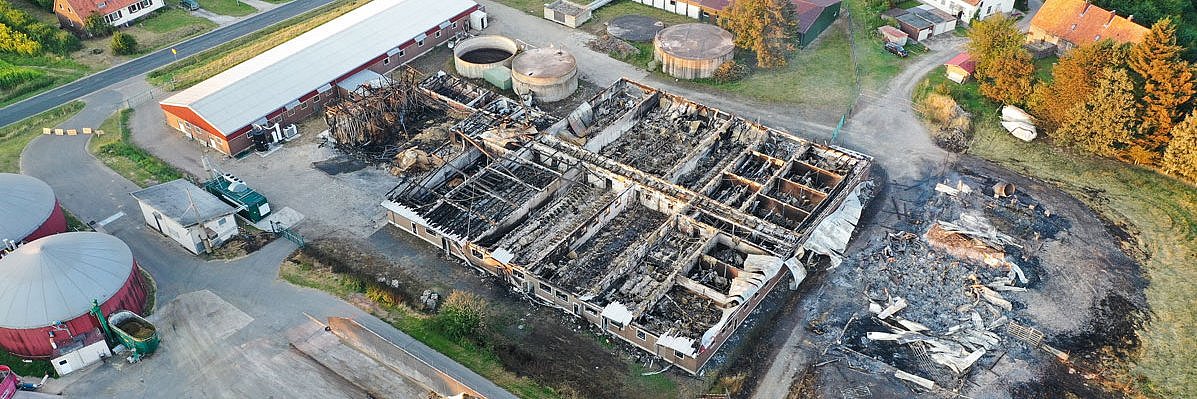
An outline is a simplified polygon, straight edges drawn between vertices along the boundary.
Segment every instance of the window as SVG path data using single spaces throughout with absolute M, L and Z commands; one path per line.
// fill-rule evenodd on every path
M 670 6 L 676 6 L 677 3 L 676 0 L 670 0 L 669 3 Z
M 453 22 L 451 25 L 454 29 L 458 28 L 458 24 L 457 22 Z
M 411 226 L 411 232 L 413 233 L 417 233 L 417 226 L 415 222 L 410 222 Z
M 389 57 L 384 58 L 383 63 L 383 65 L 389 65 L 391 60 L 391 57 L 387 56 Z
M 637 330 L 637 338 L 641 340 L 646 340 L 646 333 L 642 330 Z
M 477 249 L 475 248 L 471 248 L 471 253 L 475 258 L 479 258 L 480 259 L 484 257 L 483 253 Z
M 143 0 L 128 7 L 128 10 L 131 14 L 147 8 L 154 3 L 152 0 Z
M 516 277 L 520 279 L 524 279 L 526 278 L 524 272 L 523 272 L 519 270 L 514 270 L 513 273 Z
M 679 351 L 676 351 L 675 349 L 674 353 L 675 357 L 680 359 L 685 357 L 685 355 Z
M 222 226 L 226 224 L 227 220 L 224 218 L 222 218 L 218 220 L 218 225 Z
M 441 31 L 438 30 L 435 34 L 436 39 L 437 38 L 441 37 Z
M 568 296 L 566 293 L 558 291 L 554 294 L 560 299 L 566 301 L 568 301 Z
M 589 307 L 586 307 L 585 309 L 587 313 L 588 313 L 592 315 L 596 315 L 598 314 L 597 310 Z
M 416 41 L 417 46 L 421 46 L 421 48 L 424 44 L 424 40 L 423 39 Z
M 401 49 L 397 54 L 398 57 L 403 57 L 405 54 L 404 50 Z
M 118 10 L 104 16 L 104 20 L 107 22 L 112 23 L 122 18 L 122 11 Z
M 107 2 L 105 1 L 97 4 L 97 8 L 99 9 L 103 9 L 106 8 L 107 4 Z
M 539 285 L 540 289 L 546 291 L 552 291 L 551 287 L 547 284 L 543 282 L 540 282 Z

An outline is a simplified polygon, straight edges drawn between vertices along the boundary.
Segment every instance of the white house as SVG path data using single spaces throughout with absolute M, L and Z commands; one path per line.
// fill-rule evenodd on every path
M 970 22 L 974 18 L 981 20 L 998 13 L 1011 13 L 1014 8 L 1014 0 L 919 0 L 923 3 L 929 5 L 954 16 L 959 20 L 966 24 Z
M 207 252 L 219 246 L 236 234 L 238 230 L 235 219 L 235 209 L 212 194 L 182 179 L 171 181 L 130 193 L 138 201 L 146 224 L 179 243 L 189 251 L 198 254 Z
M 164 6 L 166 0 L 55 0 L 53 7 L 61 26 L 82 32 L 86 19 L 93 14 L 103 15 L 104 20 L 113 26 L 124 26 Z

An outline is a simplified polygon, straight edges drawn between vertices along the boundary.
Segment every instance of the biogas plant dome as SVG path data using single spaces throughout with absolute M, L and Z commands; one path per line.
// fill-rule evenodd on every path
M 90 232 L 70 232 L 45 237 L 23 245 L 0 257 L 0 345 L 12 353 L 27 357 L 50 357 L 54 348 L 50 343 L 55 337 L 75 335 L 90 331 L 98 326 L 89 312 L 95 299 L 106 314 L 119 310 L 129 310 L 141 314 L 147 295 L 130 248 L 117 238 L 106 234 Z
M 0 240 L 8 240 L 14 242 L 32 241 L 45 236 L 66 231 L 65 217 L 50 186 L 37 178 L 18 174 L 0 173 Z

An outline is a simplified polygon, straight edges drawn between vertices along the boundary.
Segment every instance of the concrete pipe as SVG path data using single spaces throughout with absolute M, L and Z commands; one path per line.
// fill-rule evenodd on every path
M 515 41 L 507 37 L 495 35 L 483 35 L 461 41 L 454 48 L 454 65 L 459 75 L 469 78 L 483 78 L 486 71 L 498 66 L 510 66 L 512 58 L 518 51 L 519 47 Z
M 997 198 L 1006 197 L 1014 194 L 1016 188 L 1014 184 L 1005 182 L 1000 182 L 993 186 L 994 193 L 994 197 Z

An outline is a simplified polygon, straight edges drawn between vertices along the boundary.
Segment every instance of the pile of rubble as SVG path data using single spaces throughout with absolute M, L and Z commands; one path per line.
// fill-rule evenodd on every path
M 972 188 L 985 186 L 976 180 L 962 179 L 953 185 L 939 184 L 934 195 L 918 213 L 906 215 L 922 233 L 902 231 L 888 233 L 861 255 L 858 264 L 868 300 L 867 317 L 845 327 L 847 349 L 885 360 L 898 378 L 930 390 L 938 387 L 957 388 L 975 364 L 994 361 L 1011 349 L 1011 338 L 1065 359 L 1067 355 L 1043 343 L 1043 334 L 1023 324 L 1030 324 L 1018 294 L 1034 288 L 1036 260 L 1025 254 L 1024 245 L 1059 231 L 1061 220 L 1038 208 L 1030 198 L 1013 196 L 1013 187 L 999 184 L 988 193 Z M 1013 236 L 997 228 L 991 218 L 1001 218 L 1001 226 L 1025 226 Z M 1024 213 L 1006 208 L 1028 209 Z

